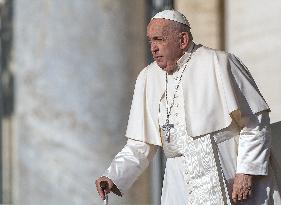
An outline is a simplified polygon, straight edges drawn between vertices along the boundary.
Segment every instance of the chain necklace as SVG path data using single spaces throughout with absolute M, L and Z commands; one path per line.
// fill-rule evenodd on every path
M 183 76 L 184 71 L 186 70 L 187 64 L 191 58 L 192 54 L 193 53 L 191 53 L 188 58 L 185 64 L 185 66 L 182 71 L 179 79 L 175 88 L 174 94 L 172 100 L 172 102 L 169 108 L 168 97 L 168 91 L 167 87 L 168 83 L 168 75 L 166 71 L 166 83 L 165 90 L 166 108 L 166 121 L 164 125 L 162 127 L 163 132 L 164 130 L 165 136 L 165 141 L 170 142 L 170 132 L 171 128 L 174 128 L 174 124 L 170 124 L 170 117 L 172 108 L 173 108 L 176 96 L 181 80 Z

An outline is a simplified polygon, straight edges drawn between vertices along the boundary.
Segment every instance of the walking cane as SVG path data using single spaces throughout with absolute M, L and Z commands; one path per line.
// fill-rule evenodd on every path
M 106 189 L 108 185 L 106 181 L 102 181 L 101 180 L 100 185 L 102 189 L 105 194 L 105 196 L 104 203 L 102 204 L 107 205 L 108 205 L 108 193 L 105 192 Z

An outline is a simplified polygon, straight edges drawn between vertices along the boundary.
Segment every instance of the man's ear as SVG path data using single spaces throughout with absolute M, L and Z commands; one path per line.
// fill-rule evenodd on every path
M 188 32 L 181 32 L 180 35 L 180 48 L 184 50 L 188 48 L 189 41 L 189 37 Z

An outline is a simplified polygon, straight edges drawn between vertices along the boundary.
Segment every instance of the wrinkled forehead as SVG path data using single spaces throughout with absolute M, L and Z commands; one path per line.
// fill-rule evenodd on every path
M 147 30 L 152 29 L 162 29 L 170 25 L 171 24 L 171 20 L 163 19 L 151 19 L 151 20 L 148 25 L 147 28 Z
M 169 35 L 170 32 L 167 32 L 171 29 L 168 29 L 172 26 L 173 22 L 173 21 L 165 19 L 152 19 L 148 25 L 147 28 L 147 36 L 156 35 Z

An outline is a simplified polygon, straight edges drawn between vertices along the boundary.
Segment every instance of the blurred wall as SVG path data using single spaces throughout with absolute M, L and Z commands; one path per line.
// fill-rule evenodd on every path
M 213 48 L 222 49 L 224 48 L 224 1 L 222 0 L 174 0 L 174 4 L 175 9 L 183 13 L 187 18 L 191 26 L 191 31 L 194 38 L 194 42 Z
M 114 1 L 108 0 L 14 0 L 14 40 L 12 69 L 15 76 L 16 88 L 14 134 L 14 200 L 15 204 L 44 205 L 72 205 L 103 204 L 95 190 L 94 180 L 108 167 L 112 159 L 125 143 L 124 137 L 136 74 L 145 64 L 145 1 L 118 0 Z M 148 177 L 146 172 L 128 195 L 121 199 L 110 197 L 111 204 L 147 204 L 149 199 Z
M 272 110 L 271 115 L 271 121 L 274 122 L 281 121 L 281 71 L 280 67 L 281 63 L 281 43 L 280 39 L 281 33 L 281 25 L 280 21 L 281 17 L 281 1 L 275 0 L 270 1 L 262 0 L 258 1 L 252 0 L 235 0 L 237 1 L 227 0 L 226 3 L 226 44 L 227 50 L 237 55 L 245 64 L 248 67 L 256 81 L 261 91 Z

